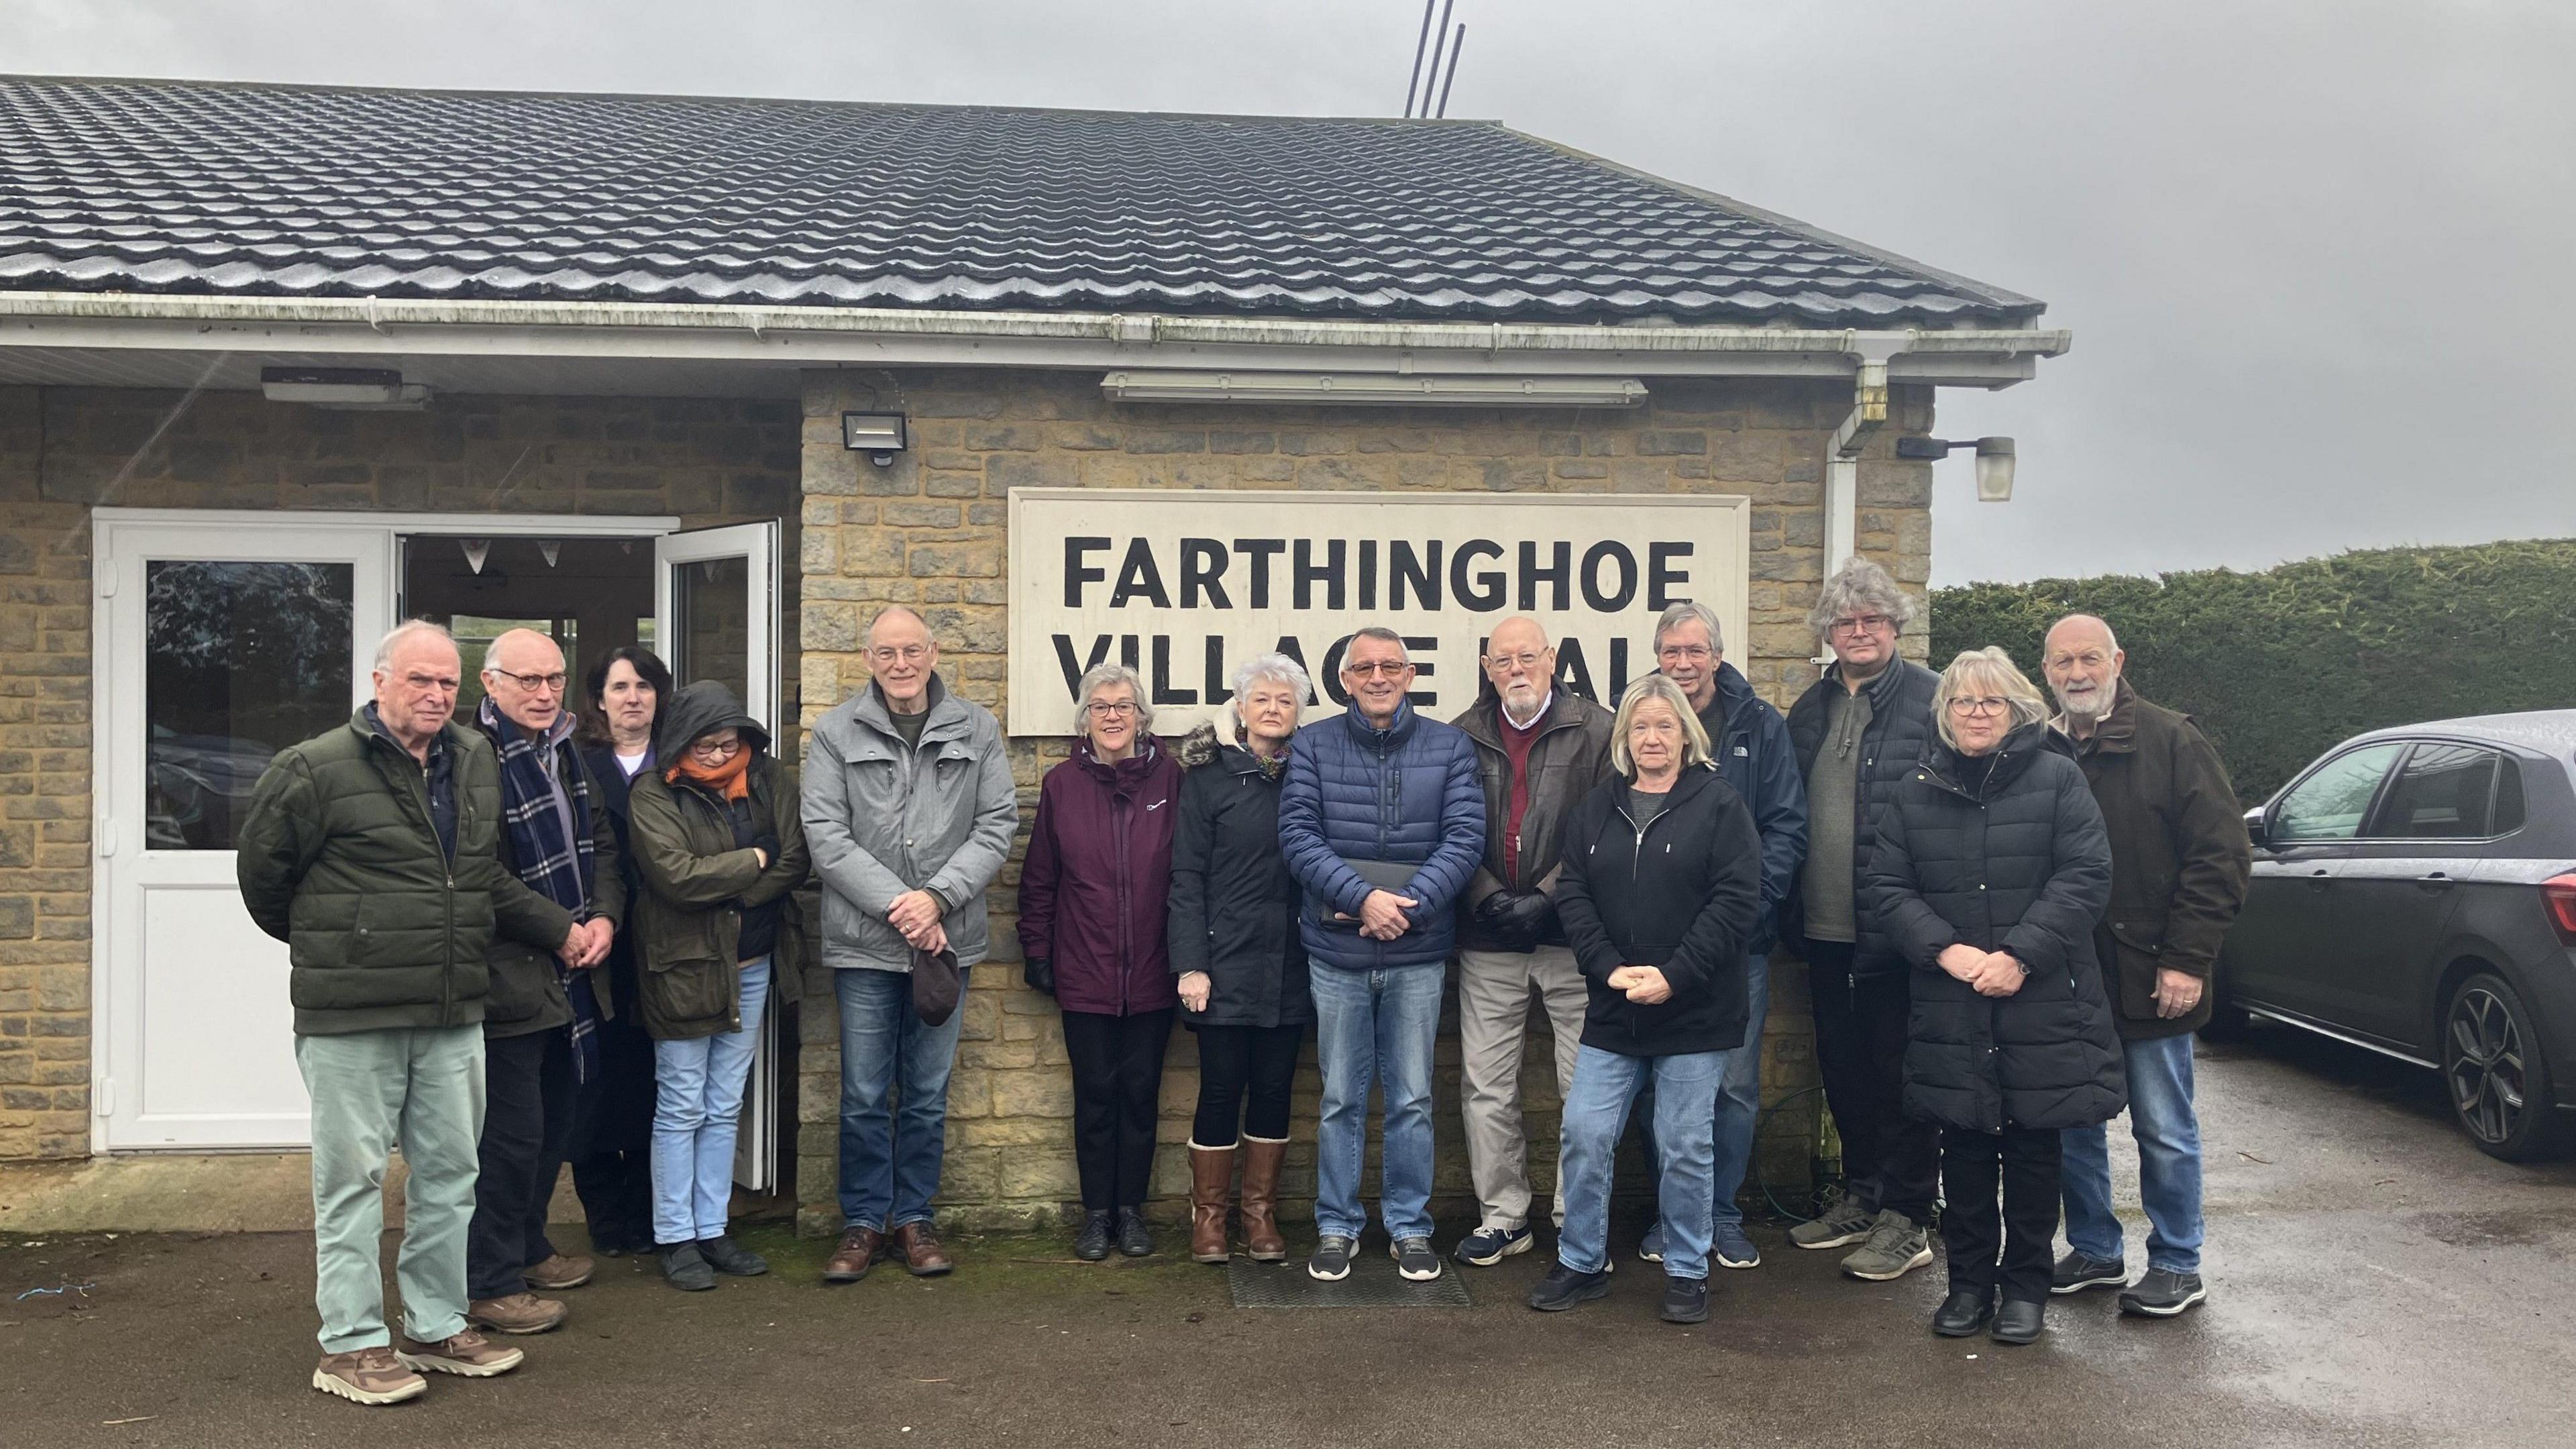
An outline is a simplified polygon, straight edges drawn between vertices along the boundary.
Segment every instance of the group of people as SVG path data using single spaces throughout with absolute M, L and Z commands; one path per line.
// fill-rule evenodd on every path
M 2251 855 L 2224 768 L 2188 719 L 2137 697 L 2108 623 L 2074 615 L 2050 630 L 2042 664 L 2057 710 L 2000 649 L 1964 652 L 1939 674 L 1898 657 L 1911 602 L 1881 567 L 1855 558 L 1825 582 L 1810 618 L 1832 661 L 1783 718 L 1727 660 L 1716 614 L 1682 602 L 1656 623 L 1655 669 L 1607 709 L 1561 689 L 1546 626 L 1515 616 L 1490 632 L 1480 700 L 1448 724 L 1419 716 L 1403 638 L 1364 627 L 1340 656 L 1342 711 L 1300 726 L 1315 686 L 1296 657 L 1262 654 L 1235 670 L 1225 721 L 1166 742 L 1135 672 L 1103 663 L 1078 682 L 1079 737 L 1043 779 L 1016 890 L 1022 981 L 1056 1000 L 1072 1082 L 1081 1258 L 1145 1254 L 1161 1075 L 1175 1018 L 1196 1035 L 1201 1084 L 1189 1143 L 1191 1256 L 1287 1259 L 1277 1208 L 1296 1068 L 1311 1025 L 1321 1078 L 1312 1277 L 1347 1277 L 1362 1235 L 1367 1099 L 1383 1098 L 1378 1215 L 1403 1278 L 1492 1265 L 1536 1245 L 1520 1076 L 1532 998 L 1548 1016 L 1561 1114 L 1554 1263 L 1528 1301 L 1561 1311 L 1608 1292 L 1612 1157 L 1641 1099 L 1659 1209 L 1637 1252 L 1662 1268 L 1667 1321 L 1704 1321 L 1710 1269 L 1759 1266 L 1736 1201 L 1754 1144 L 1773 950 L 1808 964 L 1822 1084 L 1845 1150 L 1841 1193 L 1788 1238 L 1878 1282 L 1928 1264 L 1937 1223 L 1950 1273 L 1935 1332 L 2031 1342 L 2048 1296 L 2116 1284 L 2124 1311 L 2170 1317 L 2202 1301 L 2199 1162 L 2189 1042 Z M 498 1375 L 523 1357 L 483 1335 L 544 1332 L 594 1265 L 547 1242 L 546 1201 L 569 1160 L 599 1253 L 655 1252 L 675 1288 L 767 1269 L 726 1230 L 735 1136 L 762 1012 L 810 929 L 835 986 L 840 1031 L 839 1238 L 822 1276 L 847 1284 L 889 1260 L 925 1277 L 955 1266 L 933 1223 L 965 986 L 991 953 L 987 903 L 1022 823 L 1012 768 L 994 715 L 948 690 L 927 621 L 895 604 L 866 633 L 867 685 L 815 722 L 795 787 L 761 726 L 721 684 L 681 687 L 647 650 L 619 649 L 591 669 L 586 731 L 566 706 L 564 656 L 545 635 L 514 630 L 488 648 L 475 720 L 458 723 L 459 650 L 437 625 L 406 623 L 379 648 L 373 701 L 342 729 L 280 754 L 242 832 L 241 887 L 255 921 L 290 944 L 299 1060 L 312 1091 L 322 1389 L 367 1404 L 417 1396 L 423 1372 Z M 1433 1046 L 1453 961 L 1475 1226 L 1444 1255 L 1431 1241 Z M 2128 1109 L 2140 1148 L 2148 1270 L 2129 1282 L 2102 1124 Z M 399 1339 L 385 1326 L 374 1253 L 387 1151 L 398 1143 L 409 1166 Z M 793 893 L 819 879 L 820 921 L 802 920 Z M 2061 1202 L 2071 1251 L 2052 1262 Z

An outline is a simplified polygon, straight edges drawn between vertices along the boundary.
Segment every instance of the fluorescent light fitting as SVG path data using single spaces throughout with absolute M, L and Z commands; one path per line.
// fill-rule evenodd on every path
M 1647 397 L 1647 387 L 1639 379 L 1554 376 L 1490 376 L 1352 373 L 1237 372 L 1158 370 L 1108 372 L 1101 381 L 1104 394 L 1116 401 L 1273 403 L 1297 405 L 1530 406 L 1538 407 L 1633 406 Z
M 419 410 L 428 404 L 432 391 L 424 384 L 405 383 L 399 370 L 363 368 L 264 367 L 261 374 L 263 394 L 268 400 L 354 410 Z

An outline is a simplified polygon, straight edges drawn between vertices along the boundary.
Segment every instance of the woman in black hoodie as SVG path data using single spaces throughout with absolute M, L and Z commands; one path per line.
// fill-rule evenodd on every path
M 1861 884 L 1861 907 L 1910 964 L 1911 1013 L 1902 1092 L 1906 1111 L 1941 1128 L 1942 1229 L 1951 1291 L 1932 1321 L 1941 1336 L 1964 1337 L 1989 1323 L 1997 1343 L 2026 1344 L 2042 1333 L 2060 1202 L 2060 1131 L 2107 1121 L 2125 1107 L 2123 1062 L 2094 951 L 2094 928 L 2110 898 L 2111 856 L 2103 817 L 2063 738 L 2046 728 L 2043 698 L 2001 649 L 1958 654 L 1934 690 L 1935 740 L 1894 790 Z
M 1561 1310 L 1608 1292 L 1607 1221 L 1613 1152 L 1639 1090 L 1652 1078 L 1667 1282 L 1660 1316 L 1674 1323 L 1704 1322 L 1713 1191 L 1715 1098 L 1729 1051 L 1744 1045 L 1748 1015 L 1746 946 L 1761 912 L 1762 848 L 1749 807 L 1712 767 L 1708 737 L 1678 685 L 1657 674 L 1630 686 L 1613 721 L 1612 760 L 1621 777 L 1596 788 L 1568 817 L 1563 827 L 1557 913 L 1590 990 L 1586 1022 L 1560 1131 L 1560 1175 L 1566 1210 L 1556 1265 L 1529 1297 L 1532 1308 Z

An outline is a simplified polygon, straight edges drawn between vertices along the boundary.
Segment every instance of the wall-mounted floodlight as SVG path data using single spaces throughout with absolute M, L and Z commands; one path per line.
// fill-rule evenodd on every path
M 880 467 L 890 466 L 896 453 L 907 448 L 906 417 L 900 413 L 891 414 L 847 412 L 842 415 L 845 449 L 870 453 L 873 464 Z
M 270 401 L 300 403 L 348 410 L 417 410 L 427 407 L 432 392 L 426 384 L 406 383 L 398 370 L 369 368 L 264 366 L 261 373 L 263 395 Z
M 1924 437 L 1901 437 L 1896 440 L 1896 457 L 1909 460 L 1938 460 L 1954 449 L 1971 447 L 1975 450 L 1977 498 L 1984 502 L 2005 502 L 2011 499 L 2016 465 L 2016 446 L 2013 438 L 1989 436 L 1970 440 L 1947 440 Z

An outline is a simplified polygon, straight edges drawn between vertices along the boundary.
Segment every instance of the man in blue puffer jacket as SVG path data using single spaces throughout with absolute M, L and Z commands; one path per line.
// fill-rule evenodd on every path
M 1371 1081 L 1384 1092 L 1381 1216 L 1402 1276 L 1425 1281 L 1441 1273 L 1428 1206 L 1432 1180 L 1431 1071 L 1446 961 L 1454 945 L 1456 900 L 1483 859 L 1486 821 L 1475 747 L 1461 730 L 1417 715 L 1406 698 L 1416 675 L 1399 634 L 1369 627 L 1352 636 L 1339 677 L 1353 704 L 1342 716 L 1306 726 L 1294 738 L 1279 807 L 1280 840 L 1287 865 L 1306 892 L 1300 925 L 1309 958 L 1323 1087 L 1318 1136 L 1317 1249 L 1307 1268 L 1327 1282 L 1345 1277 L 1364 1222 L 1359 1196 Z

